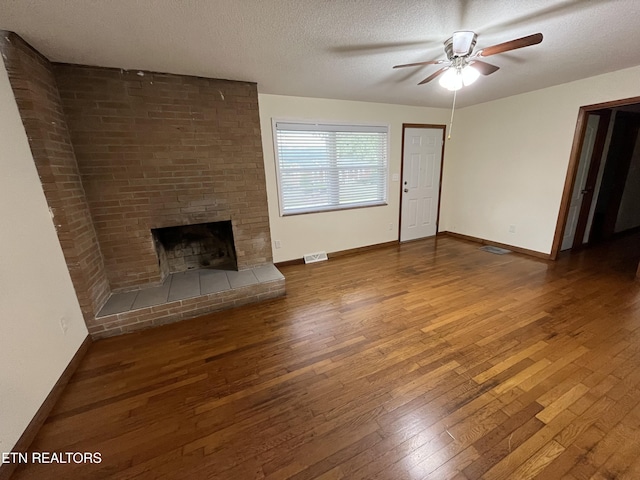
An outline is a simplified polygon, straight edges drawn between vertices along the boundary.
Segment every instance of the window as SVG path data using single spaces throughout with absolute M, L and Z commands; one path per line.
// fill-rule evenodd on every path
M 385 205 L 387 198 L 388 155 L 388 126 L 378 126 L 275 122 L 276 161 L 281 215 L 287 215 L 335 210 L 366 206 Z

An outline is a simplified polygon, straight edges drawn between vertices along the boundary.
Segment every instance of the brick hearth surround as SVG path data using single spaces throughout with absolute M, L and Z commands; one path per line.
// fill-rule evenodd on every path
M 95 324 L 95 316 L 109 295 L 109 287 L 98 242 L 92 221 L 56 84 L 51 63 L 16 35 L 10 32 L 0 32 L 0 47 L 36 166 L 53 219 L 71 278 L 85 321 L 89 327 Z
M 284 295 L 284 280 L 239 292 L 197 298 L 129 313 L 123 318 L 94 318 L 111 291 L 124 291 L 161 283 L 162 278 L 151 232 L 153 228 L 231 220 L 239 270 L 271 263 L 272 258 L 256 84 L 159 73 L 155 73 L 51 63 L 15 34 L 3 32 L 1 45 L 13 89 L 65 255 L 90 333 L 97 338 L 191 317 L 211 311 Z
M 257 91 L 256 84 L 164 74 L 55 64 L 54 69 L 72 140 L 105 262 L 107 274 L 113 290 L 161 282 L 161 275 L 151 232 L 153 228 L 228 220 L 232 221 L 239 270 L 272 262 Z

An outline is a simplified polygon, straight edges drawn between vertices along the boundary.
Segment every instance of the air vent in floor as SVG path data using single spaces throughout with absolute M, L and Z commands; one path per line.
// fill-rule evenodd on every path
M 492 246 L 484 246 L 479 249 L 490 253 L 501 255 L 509 253 L 511 253 L 511 250 L 501 248 Z
M 303 256 L 305 264 L 313 263 L 328 260 L 328 256 L 327 256 L 326 252 L 316 252 L 318 253 L 314 253 L 306 254 Z

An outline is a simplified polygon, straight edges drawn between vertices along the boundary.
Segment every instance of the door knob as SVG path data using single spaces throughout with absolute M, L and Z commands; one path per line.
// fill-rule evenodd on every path
M 406 193 L 410 192 L 409 191 L 409 189 L 405 188 L 404 191 Z

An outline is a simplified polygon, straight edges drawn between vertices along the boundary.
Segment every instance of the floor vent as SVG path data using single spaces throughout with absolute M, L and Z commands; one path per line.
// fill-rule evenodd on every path
M 305 264 L 313 263 L 328 260 L 328 256 L 327 256 L 326 252 L 320 252 L 316 253 L 306 254 L 303 256 Z
M 493 246 L 484 246 L 479 249 L 490 253 L 501 255 L 509 253 L 511 253 L 511 250 L 501 248 Z

